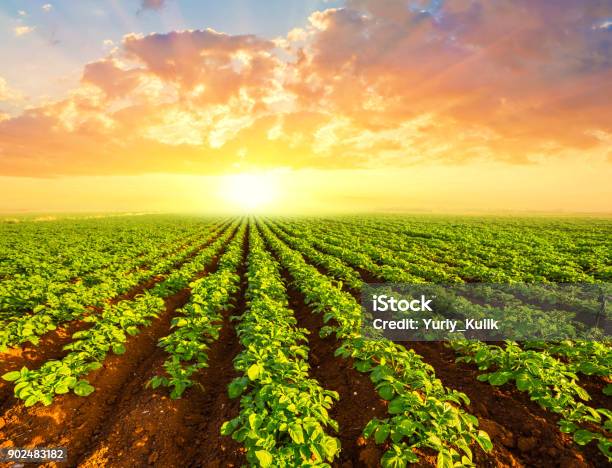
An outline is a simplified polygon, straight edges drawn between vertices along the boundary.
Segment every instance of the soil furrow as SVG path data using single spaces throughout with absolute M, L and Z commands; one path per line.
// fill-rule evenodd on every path
M 220 430 L 223 423 L 237 417 L 240 411 L 240 398 L 230 399 L 227 388 L 233 379 L 242 375 L 234 369 L 233 361 L 240 351 L 241 347 L 234 324 L 230 319 L 231 315 L 241 315 L 247 306 L 246 295 L 246 256 L 248 252 L 248 227 L 245 237 L 244 259 L 239 271 L 241 286 L 238 296 L 238 301 L 233 309 L 224 312 L 220 336 L 211 347 L 209 354 L 209 367 L 203 370 L 198 378 L 203 391 L 199 391 L 186 402 L 188 406 L 185 415 L 184 422 L 188 429 L 187 440 L 195 441 L 182 455 L 180 466 L 201 467 L 236 467 L 246 465 L 245 451 L 241 444 L 230 437 L 221 435 Z
M 5 353 L 0 353 L 0 375 L 10 371 L 19 369 L 23 367 L 33 368 L 41 365 L 48 360 L 60 359 L 68 353 L 62 349 L 65 345 L 72 341 L 72 336 L 75 332 L 89 328 L 93 324 L 82 320 L 73 320 L 62 324 L 55 330 L 50 331 L 40 337 L 40 341 L 37 345 L 27 342 L 22 347 L 14 348 Z M 116 304 L 123 300 L 131 300 L 163 281 L 167 275 L 159 275 L 135 286 L 129 291 L 106 302 L 110 304 Z M 15 403 L 11 396 L 13 386 L 0 378 L 0 410 L 4 410 L 6 406 Z M 207 240 L 185 258 L 174 265 L 175 268 L 179 268 L 216 240 L 221 235 L 225 232 L 225 228 Z M 92 312 L 97 312 L 100 308 L 88 307 Z
M 65 445 L 69 447 L 68 464 L 75 465 L 81 456 L 95 439 L 103 433 L 116 410 L 118 395 L 127 395 L 128 388 L 136 388 L 144 386 L 148 378 L 146 369 L 155 363 L 158 339 L 171 332 L 170 323 L 177 309 L 186 304 L 190 295 L 189 287 L 165 299 L 165 311 L 150 326 L 146 327 L 137 335 L 129 338 L 126 344 L 126 352 L 122 355 L 109 355 L 105 360 L 101 369 L 88 374 L 87 378 L 97 390 L 85 399 L 72 394 L 57 396 L 53 404 L 48 407 L 36 406 L 28 409 L 13 397 L 8 398 L 9 403 L 0 419 L 0 438 L 5 446 Z M 217 255 L 209 268 L 216 268 Z
M 109 355 L 103 364 L 102 368 L 89 374 L 87 378 L 96 390 L 89 396 L 84 398 L 73 394 L 56 396 L 53 404 L 47 407 L 37 406 L 26 408 L 21 402 L 17 402 L 2 415 L 6 425 L 0 432 L 0 438 L 10 445 L 22 447 L 42 445 L 47 446 L 62 445 L 68 447 L 68 466 L 75 466 L 79 455 L 100 432 L 105 420 L 115 412 L 118 395 L 123 395 L 129 386 L 137 383 L 144 385 L 143 375 L 139 373 L 140 368 L 154 353 L 159 338 L 167 334 L 174 311 L 188 300 L 190 290 L 186 289 L 165 300 L 166 310 L 161 316 L 137 335 L 129 338 L 126 344 L 126 353 L 122 355 Z
M 480 372 L 472 366 L 455 362 L 455 354 L 441 342 L 411 342 L 402 344 L 408 349 L 412 349 L 434 368 L 436 375 L 446 386 L 465 393 L 472 403 L 466 409 L 479 419 L 480 427 L 489 433 L 494 444 L 494 452 L 489 456 L 480 451 L 476 453 L 478 463 L 483 465 L 494 462 L 490 458 L 508 465 L 549 467 L 568 466 L 576 467 L 587 466 L 602 466 L 606 464 L 596 447 L 583 447 L 581 451 L 573 442 L 571 436 L 560 432 L 557 425 L 558 416 L 546 411 L 530 399 L 526 393 L 521 392 L 510 384 L 498 387 L 476 380 Z M 593 463 L 587 463 L 585 459 Z
M 151 465 L 162 466 L 214 466 L 224 459 L 224 466 L 241 466 L 244 462 L 244 456 L 239 444 L 230 439 L 221 437 L 220 428 L 223 422 L 235 416 L 239 410 L 239 400 L 229 400 L 226 387 L 236 375 L 233 368 L 233 358 L 239 351 L 239 344 L 233 327 L 229 319 L 233 311 L 244 309 L 244 284 L 234 309 L 225 312 L 219 339 L 212 343 L 208 353 L 209 366 L 195 376 L 197 384 L 186 391 L 181 399 L 173 400 L 168 397 L 168 390 L 164 388 L 153 390 L 142 384 L 158 374 L 167 355 L 159 346 L 148 361 L 138 372 L 144 380 L 130 385 L 117 405 L 114 415 L 99 438 L 92 443 L 78 464 L 83 467 L 112 466 L 123 467 Z M 209 270 L 214 272 L 216 265 Z
M 367 423 L 374 417 L 383 418 L 387 416 L 386 404 L 379 396 L 368 376 L 359 372 L 352 367 L 352 361 L 333 355 L 340 342 L 333 336 L 322 338 L 318 334 L 323 325 L 322 316 L 309 308 L 304 301 L 304 296 L 291 285 L 285 271 L 284 280 L 289 285 L 288 290 L 290 307 L 294 312 L 300 328 L 306 328 L 311 332 L 308 336 L 310 373 L 325 389 L 338 392 L 340 399 L 334 403 L 329 412 L 331 417 L 339 423 L 339 434 L 342 450 L 335 466 L 350 467 L 377 467 L 383 452 L 381 447 L 362 437 L 362 432 Z
M 441 379 L 445 386 L 464 392 L 471 399 L 471 405 L 466 409 L 479 418 L 481 427 L 489 433 L 494 444 L 494 451 L 490 455 L 480 451 L 476 452 L 478 464 L 482 466 L 532 466 L 536 464 L 543 467 L 564 466 L 590 466 L 585 460 L 593 460 L 593 467 L 605 463 L 605 459 L 593 443 L 581 449 L 576 446 L 569 435 L 560 432 L 557 425 L 558 417 L 546 411 L 530 400 L 528 396 L 510 385 L 499 388 L 477 380 L 478 371 L 472 367 L 456 363 L 454 353 L 440 342 L 411 342 L 401 344 L 408 349 L 412 349 L 434 368 L 437 377 Z M 381 281 L 366 269 L 355 269 L 364 281 L 370 283 L 377 283 Z M 346 291 L 351 293 L 357 301 L 361 301 L 361 297 L 353 291 L 345 287 Z M 324 274 L 329 275 L 324 268 L 310 263 Z
M 156 349 L 146 366 L 137 371 L 144 379 L 129 385 L 116 407 L 112 423 L 91 445 L 80 461 L 79 466 L 88 467 L 108 466 L 119 467 L 145 466 L 149 464 L 159 466 L 216 466 L 241 466 L 245 461 L 239 444 L 228 438 L 221 439 L 219 432 L 222 423 L 234 417 L 239 412 L 239 400 L 230 400 L 227 396 L 227 386 L 235 376 L 233 372 L 232 360 L 239 350 L 228 316 L 225 318 L 219 339 L 213 343 L 209 352 L 210 367 L 204 370 L 196 377 L 197 385 L 187 390 L 179 400 L 173 400 L 169 398 L 167 389 L 159 388 L 155 390 L 145 387 L 145 382 L 157 374 L 167 356 L 161 348 Z

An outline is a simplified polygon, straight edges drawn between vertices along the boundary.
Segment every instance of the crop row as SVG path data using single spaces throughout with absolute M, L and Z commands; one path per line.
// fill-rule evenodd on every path
M 231 236 L 236 224 L 192 259 L 173 272 L 163 281 L 150 290 L 132 300 L 124 300 L 114 304 L 106 304 L 102 312 L 85 316 L 84 321 L 91 323 L 91 327 L 73 334 L 73 341 L 63 348 L 68 352 L 62 359 L 46 361 L 40 368 L 31 370 L 26 367 L 4 374 L 2 379 L 15 382 L 14 393 L 16 397 L 24 401 L 27 407 L 39 402 L 47 405 L 51 404 L 55 395 L 71 391 L 83 397 L 94 391 L 94 387 L 83 377 L 90 372 L 101 367 L 103 361 L 109 352 L 120 354 L 125 352 L 125 344 L 128 336 L 138 334 L 141 328 L 148 325 L 164 311 L 165 303 L 163 299 L 187 287 L 191 279 L 209 263 Z
M 289 248 L 264 224 L 260 224 L 264 237 L 292 277 L 296 288 L 302 292 L 314 311 L 321 312 L 327 325 L 320 330 L 322 335 L 335 334 L 341 344 L 335 353 L 346 358 L 352 358 L 356 370 L 369 374 L 381 397 L 388 401 L 388 418 L 380 420 L 375 418 L 364 429 L 364 435 L 368 437 L 372 435 L 377 443 L 391 442 L 381 461 L 382 466 L 399 466 L 418 461 L 415 449 L 426 447 L 435 451 L 438 458 L 438 467 L 472 466 L 473 455 L 471 446 L 474 441 L 486 451 L 492 450 L 492 445 L 487 434 L 477 429 L 478 423 L 476 418 L 463 410 L 462 405 L 470 403 L 465 394 L 445 388 L 429 366 L 414 352 L 387 340 L 366 340 L 361 335 L 361 307 L 350 294 L 341 290 L 327 277 L 308 264 L 300 254 Z
M 218 339 L 223 320 L 222 313 L 232 306 L 232 301 L 239 288 L 239 278 L 237 271 L 242 261 L 246 228 L 246 222 L 242 222 L 238 228 L 236 233 L 218 262 L 217 270 L 191 283 L 191 293 L 189 303 L 179 310 L 177 316 L 172 319 L 173 332 L 159 340 L 159 346 L 169 354 L 163 365 L 165 373 L 154 377 L 149 383 L 154 389 L 160 386 L 171 387 L 171 398 L 180 398 L 185 390 L 194 385 L 193 375 L 199 370 L 208 366 L 208 351 L 211 343 Z
M 0 351 L 28 341 L 37 345 L 40 336 L 48 331 L 55 329 L 59 324 L 82 317 L 90 312 L 92 308 L 103 306 L 109 300 L 147 280 L 168 272 L 197 252 L 205 245 L 218 235 L 220 229 L 225 227 L 211 226 L 207 234 L 208 238 L 203 245 L 200 241 L 184 249 L 167 256 L 162 252 L 157 252 L 150 260 L 152 268 L 144 270 L 137 269 L 124 275 L 111 274 L 101 283 L 88 287 L 83 287 L 60 296 L 46 304 L 42 304 L 30 314 L 22 314 L 0 322 Z
M 420 258 L 420 264 L 428 259 L 457 268 L 466 273 L 464 280 L 493 282 L 507 280 L 532 281 L 587 282 L 597 280 L 611 280 L 612 274 L 609 240 L 605 225 L 590 220 L 587 230 L 583 224 L 569 221 L 535 220 L 487 220 L 463 218 L 455 221 L 449 218 L 420 220 L 402 220 L 380 217 L 376 219 L 359 218 L 357 222 L 350 220 L 343 220 L 317 224 L 321 227 L 342 226 L 366 236 L 372 235 L 381 238 L 382 242 L 393 250 L 412 252 Z
M 246 295 L 248 302 L 246 309 L 233 319 L 240 321 L 236 329 L 244 350 L 234 359 L 234 367 L 243 375 L 236 378 L 228 387 L 230 398 L 241 396 L 241 411 L 237 417 L 224 423 L 221 430 L 223 435 L 230 435 L 245 446 L 249 463 L 263 467 L 328 466 L 340 452 L 340 441 L 327 433 L 328 428 L 338 431 L 337 422 L 331 419 L 327 411 L 338 396 L 336 392 L 323 389 L 317 381 L 309 376 L 308 349 L 306 336 L 307 330 L 298 328 L 296 319 L 287 305 L 287 295 L 276 263 L 268 253 L 256 228 L 252 226 L 250 234 L 247 277 L 248 283 Z
M 574 355 L 569 358 L 569 363 L 560 362 L 545 351 L 523 350 L 517 343 L 509 342 L 503 347 L 465 340 L 450 340 L 449 344 L 459 356 L 458 360 L 475 363 L 482 370 L 492 369 L 496 371 L 482 374 L 479 379 L 498 386 L 513 381 L 519 390 L 527 392 L 531 398 L 543 407 L 561 415 L 560 427 L 562 431 L 572 433 L 576 442 L 582 445 L 596 439 L 598 447 L 607 457 L 611 457 L 611 444 L 606 434 L 612 427 L 612 413 L 604 408 L 594 409 L 581 402 L 590 399 L 589 395 L 577 382 L 575 371 L 581 370 L 589 374 L 599 373 L 608 376 L 610 372 L 610 348 L 604 344 L 582 341 L 557 344 L 557 352 L 574 348 Z M 472 303 L 461 297 L 454 297 L 446 292 L 443 287 L 432 285 L 432 294 L 439 298 L 443 298 L 453 313 L 466 317 L 492 316 L 496 310 Z M 301 250 L 320 266 L 329 263 L 328 255 L 302 247 L 308 243 L 308 233 L 303 230 L 300 238 L 289 236 L 281 231 L 277 230 L 286 242 Z M 540 318 L 548 319 L 545 328 L 554 330 L 554 314 L 530 309 L 527 314 L 520 315 L 521 322 L 516 325 L 533 328 Z M 354 259 L 355 248 L 337 251 L 342 259 Z M 560 317 L 558 327 L 571 326 L 564 317 Z M 599 427 L 599 430 L 587 430 L 584 425 Z M 325 239 L 316 241 L 321 245 L 325 245 Z M 588 359 L 599 355 L 599 360 Z M 381 270 L 374 270 L 374 275 Z
M 187 246 L 207 234 L 211 226 L 220 223 L 209 223 L 203 227 L 195 225 L 189 229 L 180 229 L 180 238 L 171 227 L 159 228 L 159 233 L 150 233 L 139 228 L 128 233 L 116 232 L 114 238 L 103 231 L 86 237 L 82 234 L 76 237 L 71 231 L 65 232 L 62 227 L 53 240 L 40 241 L 32 246 L 24 236 L 14 242 L 14 247 L 6 252 L 6 260 L 10 260 L 12 264 L 35 263 L 39 268 L 26 268 L 26 272 L 5 276 L 0 282 L 0 318 L 5 318 L 35 309 L 38 305 L 55 303 L 61 295 L 72 294 L 76 297 L 86 293 L 89 286 L 102 285 L 115 276 L 121 276 L 134 269 L 142 269 L 162 256 L 169 255 L 175 250 L 177 245 Z M 49 247 L 56 242 L 59 244 L 53 248 Z

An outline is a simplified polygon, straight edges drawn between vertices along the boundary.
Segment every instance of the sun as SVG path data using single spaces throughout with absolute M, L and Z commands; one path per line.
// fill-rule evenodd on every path
M 229 205 L 233 208 L 241 211 L 248 212 L 259 211 L 270 206 L 276 200 L 278 193 L 278 184 L 276 178 L 269 174 L 245 173 L 224 176 L 221 184 L 220 191 L 221 198 Z

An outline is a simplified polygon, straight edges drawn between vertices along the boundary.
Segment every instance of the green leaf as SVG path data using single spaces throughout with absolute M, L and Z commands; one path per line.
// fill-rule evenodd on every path
M 163 382 L 163 377 L 159 376 L 154 376 L 149 382 L 150 385 L 152 389 L 155 389 L 159 387 Z
M 304 436 L 302 428 L 299 424 L 295 423 L 293 423 L 289 425 L 288 431 L 291 438 L 295 443 L 299 444 L 303 444 L 304 442 Z
M 412 435 L 415 431 L 417 427 L 417 423 L 414 421 L 408 419 L 404 419 L 398 426 L 398 429 L 401 434 L 408 437 Z
M 175 324 L 176 327 L 183 327 L 187 325 L 189 323 L 186 318 L 182 318 L 182 317 L 178 319 Z
M 489 452 L 493 449 L 493 445 L 488 434 L 485 432 L 479 429 L 476 439 L 477 442 L 485 452 Z
M 32 406 L 39 401 L 37 397 L 33 395 L 26 399 L 24 403 L 26 407 L 28 407 Z
M 374 435 L 375 442 L 378 444 L 382 444 L 388 437 L 390 432 L 390 427 L 388 424 L 384 424 L 380 426 L 379 426 L 376 431 Z
M 371 362 L 367 361 L 360 360 L 355 363 L 354 366 L 359 372 L 368 372 L 372 367 Z
M 560 428 L 560 431 L 564 433 L 571 433 L 578 429 L 578 426 L 574 423 L 567 420 L 560 420 L 558 424 L 559 424 Z
M 374 432 L 376 429 L 381 423 L 378 419 L 373 419 L 368 422 L 363 431 L 363 435 L 365 438 L 369 438 Z
M 74 388 L 74 393 L 78 395 L 78 396 L 82 396 L 84 397 L 90 395 L 96 389 L 87 382 L 88 381 L 82 380 L 78 382 Z
M 586 390 L 585 390 L 581 387 L 577 385 L 574 388 L 576 392 L 581 399 L 586 401 L 590 400 L 590 396 Z
M 382 468 L 406 468 L 407 463 L 412 463 L 418 461 L 418 456 L 409 450 L 403 450 L 396 447 L 398 446 L 393 446 L 393 448 L 386 451 L 383 455 L 380 461 Z
M 14 381 L 20 378 L 21 376 L 21 372 L 19 371 L 10 371 L 12 372 L 5 373 L 2 377 L 3 380 L 10 381 Z
M 593 363 L 584 361 L 580 363 L 577 370 L 582 373 L 583 373 L 587 375 L 591 375 L 595 373 L 599 370 L 599 367 Z
M 325 439 L 322 444 L 321 444 L 324 450 L 327 460 L 332 461 L 339 452 L 341 447 L 339 442 L 336 438 L 328 436 Z
M 453 468 L 453 463 L 451 454 L 447 451 L 440 451 L 438 454 L 436 467 L 439 468 Z
M 220 430 L 221 435 L 228 436 L 230 436 L 237 428 L 240 424 L 239 420 L 234 419 L 229 421 L 224 422 Z
M 272 456 L 268 451 L 264 450 L 259 450 L 255 452 L 255 454 L 260 464 L 263 468 L 271 466 L 273 461 L 273 457 Z
M 45 406 L 47 406 L 51 405 L 53 401 L 53 397 L 50 395 L 47 394 L 42 396 L 41 401 Z
M 513 373 L 509 372 L 496 372 L 492 374 L 491 374 L 489 378 L 489 382 L 490 384 L 495 386 L 499 386 L 503 385 L 508 382 Z
M 119 355 L 124 354 L 126 351 L 126 349 L 124 345 L 120 343 L 118 344 L 116 344 L 112 345 L 113 353 Z
M 241 395 L 245 389 L 248 384 L 248 380 L 244 378 L 237 378 L 228 385 L 228 393 L 230 398 L 235 398 Z
M 481 349 L 475 354 L 474 358 L 476 363 L 480 363 L 484 361 L 486 358 L 488 354 L 488 349 Z
M 248 416 L 249 424 L 250 428 L 255 431 L 260 427 L 263 421 L 262 417 L 259 414 L 253 413 Z
M 261 367 L 257 362 L 249 367 L 248 372 L 247 370 L 247 375 L 250 380 L 255 380 L 260 376 L 262 369 Z
M 388 412 L 391 414 L 398 414 L 403 412 L 404 410 L 404 402 L 402 398 L 401 397 L 397 397 L 390 402 L 388 406 Z
M 532 385 L 532 381 L 529 375 L 525 373 L 520 373 L 516 378 L 516 384 L 517 388 L 521 391 L 526 391 L 530 389 Z
M 182 382 L 175 382 L 174 385 L 175 385 L 173 390 L 171 391 L 170 395 L 171 399 L 180 399 L 183 393 L 186 389 L 186 385 Z
M 87 369 L 90 371 L 100 369 L 102 366 L 103 365 L 99 362 L 93 362 L 87 365 Z
M 607 384 L 603 389 L 603 393 L 608 396 L 612 396 L 612 384 Z
M 581 429 L 577 431 L 576 431 L 573 436 L 575 442 L 580 445 L 585 445 L 587 444 L 596 437 L 596 434 L 590 431 L 582 429 Z
M 382 385 L 378 390 L 381 397 L 382 398 L 386 400 L 392 400 L 394 395 L 393 387 L 390 385 Z

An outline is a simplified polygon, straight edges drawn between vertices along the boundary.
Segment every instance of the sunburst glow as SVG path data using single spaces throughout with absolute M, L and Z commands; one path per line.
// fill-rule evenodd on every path
M 228 204 L 239 210 L 248 212 L 257 211 L 268 207 L 277 199 L 279 188 L 276 178 L 269 174 L 247 173 L 231 175 L 225 176 L 221 188 L 221 196 Z

